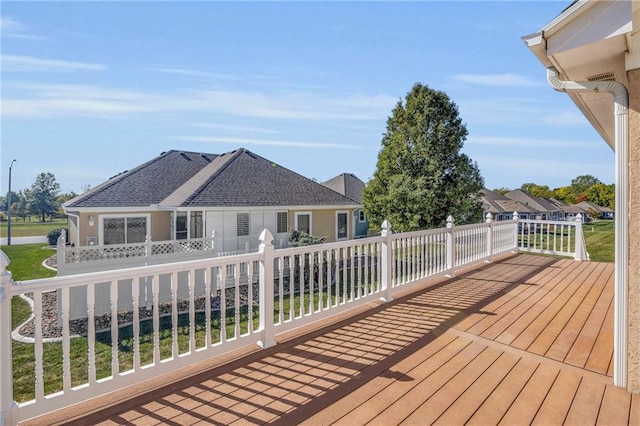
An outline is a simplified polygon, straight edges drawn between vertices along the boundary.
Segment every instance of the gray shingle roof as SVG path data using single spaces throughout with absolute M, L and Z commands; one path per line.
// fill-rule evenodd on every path
M 534 210 L 516 200 L 513 200 L 497 192 L 486 189 L 481 190 L 483 204 L 485 205 L 485 211 L 489 212 L 493 214 L 510 213 L 516 212 L 521 213 L 530 213 Z
M 87 192 L 65 203 L 65 207 L 70 208 L 105 207 L 140 207 L 158 204 L 215 159 L 217 155 L 172 150 L 162 153 L 157 157 L 133 169 L 115 176 Z
M 196 182 L 189 182 L 161 203 L 167 206 L 198 207 L 268 206 L 310 206 L 335 205 L 354 206 L 356 202 L 322 185 L 255 154 L 245 149 L 239 149 L 220 156 L 195 177 Z M 200 185 L 194 189 L 196 183 Z
M 560 211 L 560 208 L 549 201 L 543 198 L 531 195 L 520 189 L 517 189 L 506 193 L 505 196 L 511 199 L 519 201 L 524 204 L 525 204 L 534 210 L 538 212 L 549 212 Z
M 322 185 L 255 154 L 243 148 L 220 155 L 183 152 L 174 150 L 166 152 L 148 162 L 114 177 L 86 193 L 71 200 L 64 205 L 68 208 L 123 207 L 144 207 L 154 205 L 174 207 L 322 206 L 353 206 L 359 203 Z
M 323 183 L 323 185 L 355 201 L 360 204 L 362 203 L 362 195 L 365 187 L 365 183 L 352 173 L 343 173 Z

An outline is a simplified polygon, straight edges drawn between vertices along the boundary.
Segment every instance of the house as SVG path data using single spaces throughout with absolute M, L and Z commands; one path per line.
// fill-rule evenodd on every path
M 485 188 L 479 192 L 481 192 L 484 216 L 485 215 L 490 212 L 494 221 L 513 220 L 513 213 L 517 212 L 520 218 L 525 219 L 536 219 L 536 212 L 529 207 L 515 200 L 513 200 L 498 192 L 492 191 Z
M 349 239 L 354 235 L 354 223 L 348 219 L 363 206 L 356 201 L 245 149 L 238 149 L 221 155 L 173 150 L 165 152 L 145 163 L 115 176 L 89 191 L 65 203 L 63 207 L 69 218 L 70 241 L 76 246 L 123 244 L 144 242 L 147 236 L 153 241 L 168 240 L 196 239 L 215 235 L 214 246 L 217 253 L 257 248 L 260 233 L 266 228 L 275 236 L 274 245 L 278 248 L 288 245 L 288 232 L 293 228 L 323 238 L 328 242 Z
M 615 255 L 614 350 L 613 376 L 615 384 L 635 393 L 640 393 L 640 299 L 640 196 L 640 98 L 640 1 L 588 1 L 582 0 L 574 2 L 550 22 L 535 33 L 523 37 L 524 42 L 546 70 L 548 84 L 555 90 L 566 93 L 592 126 L 615 152 L 615 229 L 616 236 Z
M 591 213 L 592 214 L 597 214 L 598 218 L 603 219 L 614 219 L 614 211 L 607 207 L 600 206 L 594 203 L 587 201 L 583 201 L 574 205 L 581 208 L 587 212 L 587 214 Z
M 356 203 L 361 205 L 363 202 L 363 191 L 365 187 L 365 183 L 352 173 L 343 173 L 323 183 L 323 185 L 355 201 Z M 353 218 L 353 237 L 356 238 L 367 237 L 369 226 L 367 218 L 363 208 L 359 208 L 354 211 Z
M 507 198 L 518 201 L 535 211 L 536 215 L 535 219 L 542 220 L 559 220 L 562 218 L 561 209 L 551 202 L 543 198 L 534 196 L 520 189 L 515 189 L 517 190 L 510 191 L 504 194 Z

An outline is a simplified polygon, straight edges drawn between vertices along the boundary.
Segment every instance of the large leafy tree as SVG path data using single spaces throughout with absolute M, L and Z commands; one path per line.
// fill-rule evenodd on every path
M 444 92 L 435 90 L 418 82 L 403 100 L 399 100 L 387 122 L 386 131 L 383 136 L 374 177 L 364 189 L 363 202 L 371 224 L 378 228 L 384 219 L 389 220 L 395 230 L 402 232 L 444 226 L 447 216 L 452 215 L 457 223 L 479 222 L 482 218 L 482 208 L 479 191 L 485 186 L 477 165 L 466 155 L 460 152 L 468 133 L 459 115 L 457 107 Z
M 55 176 L 49 172 L 39 173 L 28 194 L 27 202 L 28 204 L 28 208 L 31 213 L 41 215 L 43 223 L 45 221 L 46 215 L 54 215 L 58 209 L 59 206 L 58 197 L 60 189 L 60 185 L 56 182 Z
M 592 186 L 601 183 L 599 179 L 591 175 L 581 175 L 572 180 L 570 188 L 572 193 L 577 197 L 579 197 L 584 194 L 586 194 L 587 190 Z

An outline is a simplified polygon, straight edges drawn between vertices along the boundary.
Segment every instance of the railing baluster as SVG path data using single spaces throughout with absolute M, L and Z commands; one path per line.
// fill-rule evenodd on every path
M 140 286 L 146 286 L 146 277 L 139 277 L 137 281 L 133 280 L 132 290 L 133 314 L 133 325 L 132 323 L 133 331 L 133 370 L 136 371 L 140 370 L 141 366 L 140 355 L 140 335 L 139 294 Z
M 113 279 L 110 283 L 111 313 L 111 338 L 112 360 L 112 369 L 111 374 L 114 379 L 119 373 L 119 369 L 118 330 L 118 281 Z
M 34 346 L 35 368 L 35 398 L 36 402 L 41 401 L 44 397 L 44 377 L 43 354 L 42 325 L 42 290 L 33 291 L 34 301 L 34 324 L 35 328 L 34 333 L 34 337 L 35 341 Z
M 194 353 L 196 349 L 195 328 L 195 269 L 190 269 L 188 273 L 189 297 L 189 352 Z
M 241 333 L 240 326 L 240 305 L 241 307 L 240 298 L 241 272 L 241 263 L 237 262 L 235 265 L 236 275 L 235 273 L 234 292 L 234 337 L 236 340 L 240 338 Z
M 96 337 L 95 328 L 95 285 L 91 283 L 86 285 L 87 307 L 87 312 L 88 316 L 87 320 L 88 328 L 87 334 L 88 342 L 88 381 L 90 386 L 95 385 L 97 373 L 96 369 L 95 346 Z
M 220 275 L 220 294 L 219 298 L 220 310 L 220 342 L 223 343 L 227 341 L 226 324 L 226 266 L 219 267 Z
M 159 326 L 160 328 L 159 309 L 159 281 L 160 275 L 155 274 L 152 279 L 153 314 L 154 342 L 154 348 L 153 359 L 154 365 L 159 365 L 161 361 L 160 342 L 160 333 Z
M 62 326 L 62 344 L 63 366 L 63 390 L 65 393 L 69 391 L 71 387 L 71 368 L 70 345 L 70 314 L 69 287 L 65 287 L 61 289 L 61 297 L 62 317 L 63 321 Z
M 205 348 L 209 348 L 213 344 L 212 339 L 211 331 L 212 327 L 211 316 L 211 291 L 212 285 L 215 285 L 215 274 L 211 270 L 215 271 L 215 267 L 206 267 L 203 272 L 204 276 L 203 276 L 205 288 Z
M 247 331 L 249 335 L 253 334 L 254 329 L 253 318 L 253 262 L 249 261 L 247 264 L 247 273 L 248 277 L 247 290 L 247 319 L 248 317 Z M 293 311 L 293 305 L 292 308 Z
M 278 275 L 278 324 L 282 324 L 284 321 L 284 257 L 281 256 L 276 259 L 278 263 L 277 273 Z

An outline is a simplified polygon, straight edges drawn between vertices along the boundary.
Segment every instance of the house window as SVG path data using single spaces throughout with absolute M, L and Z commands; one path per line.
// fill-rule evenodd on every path
M 190 238 L 203 238 L 203 216 L 202 212 L 198 211 L 197 212 L 193 211 L 195 212 L 191 212 L 190 223 Z
M 366 222 L 366 216 L 364 210 L 359 210 L 359 222 L 362 223 Z
M 295 228 L 297 231 L 306 233 L 312 235 L 312 228 L 311 213 L 304 213 L 296 213 L 295 220 Z
M 187 216 L 187 212 L 182 212 L 177 214 L 176 219 L 176 240 L 180 240 L 189 238 L 188 237 Z
M 249 236 L 249 213 L 237 213 L 237 235 L 238 237 L 245 236 Z
M 336 212 L 336 240 L 344 239 L 348 238 L 348 212 Z
M 288 226 L 288 213 L 286 212 L 277 212 L 277 233 L 285 233 L 289 231 Z
M 127 244 L 144 242 L 146 240 L 147 230 L 147 221 L 146 217 L 121 217 L 117 218 L 105 218 L 103 224 L 103 242 L 105 245 L 116 244 Z

